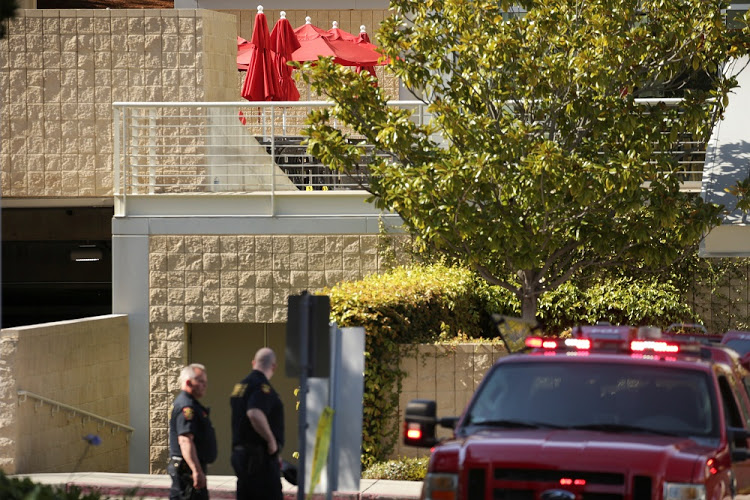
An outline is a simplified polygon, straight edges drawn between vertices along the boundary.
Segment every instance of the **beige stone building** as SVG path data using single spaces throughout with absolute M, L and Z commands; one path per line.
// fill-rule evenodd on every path
M 4 266 L 4 327 L 115 312 L 128 315 L 129 408 L 125 423 L 134 429 L 129 442 L 129 470 L 136 472 L 163 471 L 167 456 L 168 409 L 176 391 L 179 366 L 192 361 L 206 363 L 210 377 L 207 404 L 212 407 L 222 449 L 213 473 L 229 473 L 228 394 L 232 384 L 250 370 L 250 357 L 259 346 L 271 345 L 283 359 L 275 383 L 282 390 L 288 411 L 287 436 L 296 436 L 293 388 L 296 381 L 283 376 L 287 295 L 317 290 L 379 271 L 378 237 L 381 223 L 396 226 L 399 220 L 364 203 L 364 193 L 351 187 L 309 190 L 289 179 L 287 193 L 277 192 L 281 185 L 264 190 L 177 192 L 161 188 L 165 178 L 180 179 L 180 172 L 150 176 L 154 188 L 140 193 L 132 185 L 139 172 L 128 163 L 135 156 L 122 147 L 133 124 L 120 116 L 115 103 L 204 102 L 240 102 L 235 56 L 237 34 L 250 39 L 253 15 L 227 7 L 218 12 L 203 7 L 162 10 L 22 10 L 9 23 L 8 37 L 0 42 L 0 164 L 2 176 L 3 240 L 8 249 Z M 360 11 L 287 8 L 290 21 L 300 24 L 310 14 L 322 27 L 337 19 L 343 29 L 356 32 L 362 23 L 372 26 L 386 15 L 384 3 Z M 279 10 L 265 10 L 270 24 L 278 18 Z M 379 69 L 382 85 L 398 91 Z M 290 454 L 297 446 L 291 438 L 284 452 Z M 272 198 L 275 209 L 268 212 L 264 200 Z M 270 156 L 267 149 L 256 147 L 257 154 Z M 275 176 L 287 175 L 281 167 L 274 168 Z M 151 156 L 179 154 L 162 150 Z M 195 176 L 190 182 L 205 187 Z
M 128 468 L 134 472 L 161 472 L 166 464 L 168 413 L 180 366 L 191 361 L 206 363 L 210 380 L 206 403 L 212 407 L 222 449 L 213 473 L 228 474 L 228 395 L 231 385 L 249 371 L 252 352 L 264 344 L 284 353 L 287 296 L 305 290 L 314 291 L 383 270 L 379 246 L 380 226 L 398 227 L 398 218 L 375 210 L 351 181 L 334 175 L 295 148 L 305 110 L 288 106 L 252 106 L 239 102 L 239 76 L 235 62 L 237 35 L 250 39 L 255 10 L 232 0 L 177 0 L 175 10 L 22 10 L 9 23 L 8 37 L 0 41 L 0 164 L 3 216 L 3 327 L 111 313 L 128 315 L 128 415 L 116 415 L 135 430 L 130 438 Z M 348 2 L 324 0 L 265 5 L 271 26 L 284 8 L 295 27 L 307 16 L 324 29 L 334 20 L 354 34 L 364 24 L 371 33 L 387 14 L 387 1 Z M 274 382 L 282 392 L 287 409 L 287 436 L 295 436 L 294 379 L 283 377 L 283 361 Z M 399 99 L 398 83 L 378 69 L 380 84 Z M 284 452 L 289 455 L 298 445 L 291 438 Z M 254 159 L 229 164 L 237 156 Z M 111 411 L 122 413 L 121 400 Z M 303 99 L 315 98 L 303 88 Z

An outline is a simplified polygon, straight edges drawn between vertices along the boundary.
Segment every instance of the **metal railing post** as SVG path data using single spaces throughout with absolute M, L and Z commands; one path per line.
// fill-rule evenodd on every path
M 156 167 L 154 161 L 156 154 L 156 111 L 153 107 L 148 110 L 148 130 L 147 135 L 148 139 L 148 162 L 149 166 L 148 169 L 149 173 L 148 182 L 148 194 L 154 194 L 156 181 Z
M 269 166 L 271 179 L 271 205 L 270 209 L 272 216 L 276 215 L 276 208 L 275 204 L 276 198 L 276 180 L 274 164 L 275 165 L 274 157 L 275 159 L 275 146 L 276 142 L 275 140 L 276 136 L 274 128 L 275 120 L 275 106 L 271 106 L 271 132 L 270 139 L 271 149 Z
M 121 126 L 122 119 L 121 114 L 124 111 L 119 107 L 114 105 L 113 119 L 114 117 L 113 128 L 114 152 L 114 177 L 113 181 L 114 183 L 113 187 L 114 195 L 117 196 L 121 195 L 122 183 L 120 178 L 121 172 L 121 139 L 120 134 L 122 133 Z

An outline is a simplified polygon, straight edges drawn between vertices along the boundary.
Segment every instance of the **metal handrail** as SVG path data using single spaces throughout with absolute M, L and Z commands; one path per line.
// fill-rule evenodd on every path
M 18 390 L 17 394 L 19 397 L 19 404 L 24 402 L 28 396 L 30 397 L 54 407 L 75 413 L 81 416 L 96 420 L 111 426 L 116 429 L 131 433 L 136 430 L 132 427 L 75 407 L 45 397 L 25 390 Z

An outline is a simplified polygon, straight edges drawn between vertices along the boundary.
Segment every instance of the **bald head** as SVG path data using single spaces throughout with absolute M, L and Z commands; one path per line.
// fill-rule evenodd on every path
M 276 356 L 273 350 L 267 347 L 263 347 L 257 351 L 253 359 L 253 368 L 264 373 L 269 380 L 274 373 L 276 366 Z

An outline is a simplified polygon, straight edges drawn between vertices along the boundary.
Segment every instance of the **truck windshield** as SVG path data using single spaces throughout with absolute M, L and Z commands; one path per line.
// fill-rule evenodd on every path
M 459 434 L 467 432 L 469 427 L 526 428 L 540 427 L 589 429 L 610 432 L 638 432 L 697 437 L 717 437 L 718 433 L 708 375 L 704 372 L 673 367 L 650 367 L 621 363 L 595 363 L 545 362 L 541 363 L 507 363 L 499 365 L 489 373 L 475 397 L 459 430 Z

